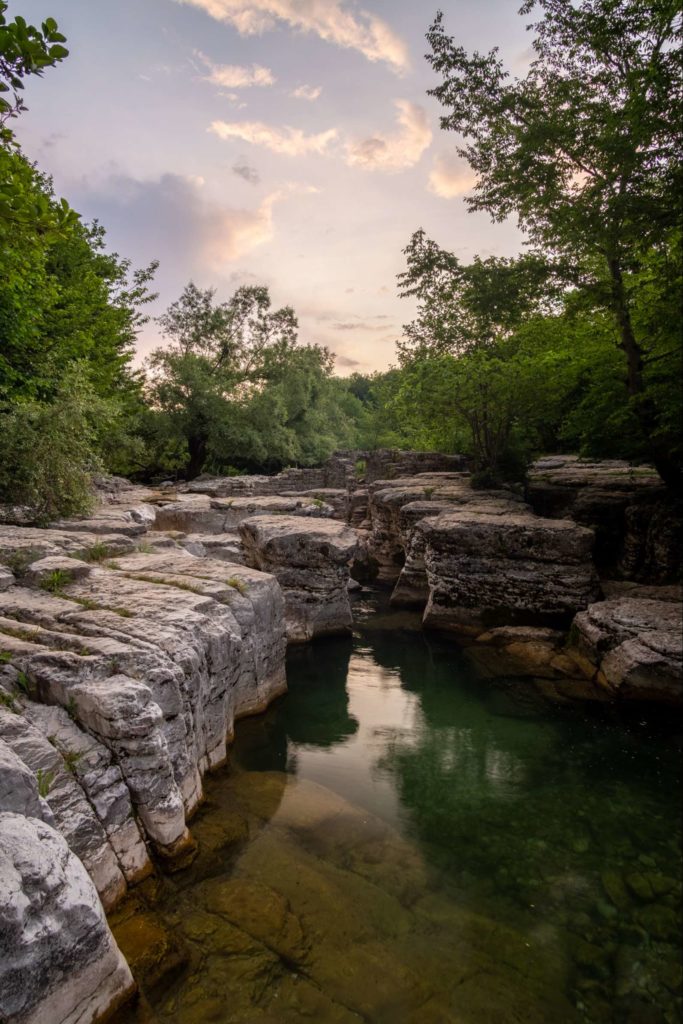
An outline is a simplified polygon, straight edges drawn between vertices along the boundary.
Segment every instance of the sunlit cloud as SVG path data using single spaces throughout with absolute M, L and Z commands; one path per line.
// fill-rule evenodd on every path
M 458 197 L 470 191 L 476 183 L 477 179 L 467 164 L 461 159 L 456 156 L 437 155 L 435 159 L 429 178 L 429 190 L 436 195 L 446 199 Z
M 292 90 L 291 95 L 292 97 L 310 101 L 314 101 L 318 99 L 323 91 L 321 86 L 314 87 L 309 85 L 302 85 Z
M 395 172 L 410 168 L 416 165 L 432 141 L 432 132 L 425 109 L 409 100 L 396 100 L 398 128 L 393 132 L 383 133 L 367 138 L 349 142 L 346 147 L 346 161 L 351 166 L 357 166 L 369 170 L 377 170 Z
M 313 33 L 323 40 L 360 53 L 369 60 L 387 63 L 394 71 L 403 72 L 409 67 L 409 58 L 406 44 L 387 23 L 370 12 L 354 9 L 344 0 L 176 0 L 178 2 L 198 7 L 215 19 L 231 24 L 243 35 L 258 34 L 273 28 L 281 21 L 300 31 Z
M 313 153 L 322 154 L 337 136 L 337 130 L 333 129 L 317 134 L 307 135 L 302 130 L 285 126 L 281 128 L 269 126 L 261 122 L 227 122 L 218 120 L 211 123 L 209 131 L 223 139 L 237 138 L 255 145 L 262 146 L 276 153 L 291 156 L 299 156 Z
M 217 64 L 200 51 L 195 51 L 195 55 L 199 58 L 208 71 L 205 80 L 217 86 L 228 89 L 236 89 L 257 86 L 272 86 L 276 80 L 271 70 L 265 67 L 254 64 L 247 66 Z

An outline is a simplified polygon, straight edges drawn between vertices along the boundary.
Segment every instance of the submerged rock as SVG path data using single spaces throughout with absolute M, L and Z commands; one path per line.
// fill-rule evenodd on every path
M 69 849 L 65 841 L 51 826 L 34 818 L 6 812 L 0 814 L 0 1018 L 18 1024 L 88 1024 L 108 1015 L 131 996 L 135 988 L 131 972 L 112 936 L 94 886 L 81 862 Z

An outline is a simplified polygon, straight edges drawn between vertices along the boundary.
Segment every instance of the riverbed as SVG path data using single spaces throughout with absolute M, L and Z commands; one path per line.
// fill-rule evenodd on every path
M 365 593 L 356 599 L 354 637 L 327 640 L 289 651 L 288 692 L 263 715 L 239 722 L 229 766 L 206 780 L 206 801 L 191 825 L 200 851 L 190 868 L 147 882 L 111 920 L 125 954 L 138 962 L 144 997 L 116 1019 L 122 1024 L 155 1020 L 163 1024 L 285 1024 L 365 1021 L 369 1024 L 527 1024 L 570 1021 L 653 1024 L 680 1020 L 680 740 L 668 721 L 635 711 L 624 717 L 605 707 L 557 706 L 504 679 L 482 681 L 455 643 L 423 634 L 418 615 L 390 610 L 384 593 Z

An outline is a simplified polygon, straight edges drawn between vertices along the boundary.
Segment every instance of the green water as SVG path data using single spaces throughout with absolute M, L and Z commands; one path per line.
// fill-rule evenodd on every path
M 201 852 L 190 869 L 145 886 L 114 920 L 125 953 L 139 956 L 144 999 L 119 1019 L 173 1024 L 366 1021 L 370 1024 L 524 1024 L 570 1021 L 646 1024 L 680 1021 L 680 743 L 668 724 L 641 712 L 626 721 L 602 709 L 568 711 L 534 699 L 528 689 L 478 681 L 455 645 L 425 637 L 413 615 L 388 611 L 381 595 L 357 600 L 354 640 L 329 640 L 290 652 L 289 693 L 262 716 L 239 723 L 230 768 L 207 782 L 207 801 L 192 825 Z

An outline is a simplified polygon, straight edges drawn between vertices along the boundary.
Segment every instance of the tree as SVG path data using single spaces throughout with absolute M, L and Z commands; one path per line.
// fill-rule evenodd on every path
M 615 339 L 625 358 L 628 392 L 655 464 L 668 484 L 680 479 L 681 464 L 659 440 L 656 404 L 646 388 L 647 364 L 652 355 L 651 337 L 634 322 L 634 281 L 647 254 L 669 244 L 669 235 L 680 222 L 681 169 L 680 139 L 682 75 L 680 0 L 526 0 L 519 13 L 527 14 L 539 5 L 542 18 L 535 24 L 534 59 L 525 77 L 511 80 L 496 52 L 469 55 L 445 33 L 442 14 L 438 14 L 428 33 L 430 63 L 443 80 L 432 92 L 448 111 L 441 119 L 442 128 L 459 133 L 467 142 L 459 148 L 477 175 L 477 184 L 468 200 L 469 209 L 486 211 L 497 221 L 515 213 L 533 244 L 553 259 L 568 281 L 588 291 L 595 305 L 610 310 Z
M 5 16 L 8 4 L 5 0 L 0 0 L 0 125 L 26 109 L 20 93 L 23 88 L 23 79 L 30 75 L 41 76 L 46 68 L 54 66 L 68 55 L 68 51 L 62 44 L 67 40 L 58 30 L 58 25 L 54 19 L 48 17 L 39 29 L 29 24 L 19 15 L 10 23 Z M 0 137 L 5 142 L 12 136 L 5 128 Z

